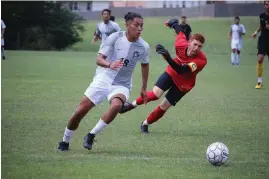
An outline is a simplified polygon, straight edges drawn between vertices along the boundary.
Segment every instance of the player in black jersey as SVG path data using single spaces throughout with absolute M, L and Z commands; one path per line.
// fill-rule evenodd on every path
M 255 87 L 256 89 L 260 89 L 262 86 L 263 65 L 264 56 L 269 56 L 269 1 L 264 1 L 264 6 L 265 12 L 260 14 L 259 19 L 260 17 L 260 24 L 258 28 L 252 35 L 253 38 L 256 38 L 256 36 L 260 31 L 261 33 L 258 40 L 258 60 L 256 70 L 257 70 L 258 82 L 256 86 Z

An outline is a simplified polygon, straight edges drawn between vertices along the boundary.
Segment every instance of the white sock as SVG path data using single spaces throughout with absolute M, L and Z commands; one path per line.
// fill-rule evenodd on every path
M 258 77 L 258 83 L 262 83 L 262 77 Z
M 231 53 L 231 63 L 234 64 L 235 62 L 235 53 Z
M 147 121 L 147 118 L 143 123 L 143 125 L 149 125 Z
M 238 54 L 236 54 L 236 64 L 239 64 L 240 62 L 240 55 Z
M 132 104 L 134 107 L 138 107 L 137 106 L 136 100 L 132 102 Z
M 98 123 L 96 125 L 91 131 L 90 133 L 96 135 L 104 128 L 109 124 L 106 124 L 101 118 Z
M 75 131 L 74 130 L 70 130 L 66 127 L 63 138 L 63 142 L 69 143 L 71 138 L 73 135 Z

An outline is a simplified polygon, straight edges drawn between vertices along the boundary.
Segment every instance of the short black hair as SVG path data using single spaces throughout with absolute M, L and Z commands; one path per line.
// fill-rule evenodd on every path
M 181 16 L 182 20 L 183 18 L 186 19 L 186 16 Z
M 112 16 L 111 14 L 110 19 L 111 21 L 115 21 L 115 16 Z
M 102 12 L 102 16 L 104 12 L 108 12 L 110 16 L 111 14 L 111 10 L 109 9 L 103 9 Z
M 235 16 L 234 20 L 235 19 L 240 20 L 239 16 Z
M 130 20 L 133 20 L 135 18 L 142 18 L 143 20 L 143 18 L 140 14 L 132 12 L 128 12 L 124 17 L 125 21 L 126 22 Z

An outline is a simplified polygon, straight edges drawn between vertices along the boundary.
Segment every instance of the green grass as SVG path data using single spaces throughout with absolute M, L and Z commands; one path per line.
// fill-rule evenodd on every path
M 8 60 L 2 62 L 2 178 L 8 179 L 15 178 L 25 179 L 34 178 L 44 178 L 66 179 L 70 178 L 135 179 L 141 178 L 150 179 L 164 178 L 171 179 L 177 178 L 190 179 L 269 179 L 269 173 L 269 80 L 269 64 L 266 58 L 264 62 L 264 88 L 260 90 L 255 90 L 256 76 L 255 68 L 256 64 L 256 47 L 257 41 L 250 38 L 250 34 L 254 31 L 258 23 L 257 18 L 242 18 L 242 23 L 246 25 L 247 32 L 242 53 L 240 67 L 234 68 L 230 65 L 230 43 L 227 38 L 231 20 L 223 18 L 208 20 L 189 20 L 194 31 L 204 33 L 207 39 L 204 50 L 208 57 L 208 65 L 198 76 L 196 87 L 173 108 L 157 123 L 151 126 L 152 133 L 148 135 L 142 135 L 139 130 L 139 125 L 156 106 L 160 101 L 151 103 L 134 111 L 121 115 L 99 135 L 92 151 L 87 151 L 82 147 L 83 137 L 96 123 L 109 105 L 105 102 L 91 111 L 82 122 L 71 141 L 71 151 L 62 153 L 56 152 L 57 145 L 61 139 L 68 119 L 78 104 L 85 90 L 92 80 L 95 69 L 95 57 L 98 44 L 90 45 L 91 36 L 94 28 L 94 23 L 86 24 L 87 30 L 84 35 L 85 41 L 75 45 L 72 49 L 80 52 L 43 52 L 7 51 Z M 157 43 L 161 43 L 173 51 L 174 35 L 172 31 L 163 27 L 163 19 L 145 19 L 145 28 L 143 34 L 143 38 L 148 41 L 152 49 Z M 216 141 L 222 141 L 227 145 L 230 151 L 230 156 L 226 165 L 219 167 L 214 167 L 208 163 L 205 157 L 206 146 Z M 166 65 L 164 61 L 152 50 L 149 83 L 149 90 L 163 71 Z M 139 92 L 141 82 L 140 67 L 138 66 L 134 75 L 134 86 L 130 99 L 135 99 Z

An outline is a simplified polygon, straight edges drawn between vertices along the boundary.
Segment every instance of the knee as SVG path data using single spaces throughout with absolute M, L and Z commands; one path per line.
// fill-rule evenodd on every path
M 164 92 L 163 90 L 156 86 L 154 86 L 152 91 L 154 95 L 155 95 L 157 99 L 156 100 L 160 98 Z
M 232 49 L 232 53 L 236 53 L 236 49 Z
M 263 63 L 264 57 L 263 55 L 259 55 L 258 58 L 258 63 L 261 64 Z
M 123 100 L 117 99 L 119 98 L 115 98 L 111 100 L 110 106 L 113 108 L 117 109 L 121 109 L 121 108 L 123 105 Z

